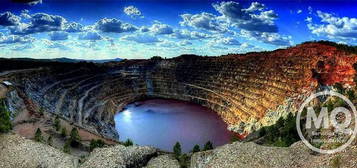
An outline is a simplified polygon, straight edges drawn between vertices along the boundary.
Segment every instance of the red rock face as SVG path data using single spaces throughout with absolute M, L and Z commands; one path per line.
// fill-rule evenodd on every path
M 101 66 L 102 71 L 98 71 L 97 67 L 81 65 L 55 70 L 51 69 L 47 71 L 43 70 L 39 73 L 18 75 L 8 79 L 14 83 L 25 88 L 27 94 L 32 96 L 35 102 L 47 107 L 47 111 L 62 115 L 75 123 L 85 126 L 92 126 L 103 132 L 110 132 L 109 128 L 113 128 L 113 116 L 117 109 L 123 108 L 127 104 L 146 96 L 176 99 L 192 102 L 208 107 L 217 112 L 226 123 L 235 127 L 242 138 L 257 128 L 255 124 L 267 124 L 266 118 L 288 99 L 303 95 L 308 95 L 320 85 L 332 85 L 336 83 L 353 86 L 353 79 L 356 73 L 352 65 L 357 61 L 357 55 L 348 53 L 332 46 L 319 43 L 307 43 L 294 47 L 267 52 L 228 55 L 217 57 L 202 57 L 187 55 L 171 59 L 143 60 L 129 60 L 116 63 L 109 63 Z M 98 123 L 109 126 L 104 130 Z M 302 100 L 296 100 L 296 105 Z M 277 115 L 270 118 L 281 117 Z M 246 129 L 250 125 L 252 129 Z

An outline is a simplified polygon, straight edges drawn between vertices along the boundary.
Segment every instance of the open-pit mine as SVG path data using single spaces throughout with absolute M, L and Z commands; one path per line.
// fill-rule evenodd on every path
M 25 123 L 20 121 L 30 117 L 40 118 L 44 114 L 49 116 L 51 123 L 56 116 L 64 123 L 82 130 L 92 135 L 105 140 L 107 144 L 118 144 L 122 132 L 116 130 L 116 124 L 121 124 L 119 119 L 115 124 L 115 115 L 126 111 L 128 104 L 155 99 L 164 100 L 178 100 L 204 106 L 218 115 L 217 119 L 223 120 L 227 130 L 240 140 L 248 139 L 263 127 L 274 125 L 281 118 L 286 118 L 290 113 L 295 115 L 298 107 L 305 98 L 312 93 L 322 88 L 331 87 L 337 83 L 348 89 L 355 86 L 354 80 L 356 72 L 353 66 L 357 59 L 357 55 L 339 48 L 329 43 L 317 42 L 308 42 L 293 47 L 267 52 L 255 52 L 244 54 L 233 54 L 213 57 L 190 55 L 183 55 L 169 59 L 154 57 L 150 59 L 136 59 L 96 64 L 83 62 L 75 63 L 54 62 L 47 60 L 17 59 L 0 59 L 0 95 L 4 100 L 15 127 Z M 231 165 L 244 163 L 237 157 L 246 154 L 249 160 L 255 160 L 252 151 L 261 152 L 267 151 L 272 152 L 261 158 L 266 159 L 260 162 L 256 160 L 250 163 L 262 164 L 269 167 L 268 155 L 282 158 L 273 164 L 283 167 L 290 164 L 304 166 L 306 160 L 313 159 L 318 160 L 318 156 L 312 156 L 301 147 L 277 148 L 261 146 L 251 143 L 236 142 L 218 148 L 209 153 L 193 155 L 191 159 L 191 167 L 215 167 L 225 159 L 231 159 Z M 135 161 L 120 161 L 128 167 L 138 167 L 146 165 L 149 160 L 151 164 L 157 163 L 152 159 L 165 159 L 163 153 L 172 151 L 167 151 L 156 152 L 157 149 L 135 146 L 129 151 L 137 151 L 133 156 Z M 79 166 L 89 167 L 94 166 L 98 168 L 106 164 L 96 163 L 102 156 L 99 150 L 94 150 L 98 152 L 91 155 Z M 305 159 L 291 161 L 285 157 L 293 157 L 298 155 Z M 124 151 L 119 147 L 115 147 L 115 151 Z M 4 141 L 13 138 L 14 137 L 3 137 Z M 68 159 L 63 164 L 73 164 Z M 223 153 L 232 153 L 228 158 Z M 0 157 L 7 158 L 2 151 Z M 22 142 L 29 141 L 23 139 L 15 141 Z M 299 155 L 293 152 L 302 150 Z M 107 164 L 120 164 L 114 161 Z M 165 158 L 176 164 L 171 158 Z M 168 122 L 164 127 L 171 127 Z M 155 127 L 163 126 L 158 123 Z M 22 129 L 16 133 L 21 134 Z M 153 134 L 159 135 L 160 131 Z M 45 165 L 49 164 L 37 161 Z

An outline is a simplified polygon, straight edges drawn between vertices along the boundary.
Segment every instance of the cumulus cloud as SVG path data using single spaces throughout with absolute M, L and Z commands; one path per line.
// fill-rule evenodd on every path
M 141 26 L 143 27 L 140 27 L 139 31 L 140 29 L 140 32 L 149 32 L 151 30 L 147 27 L 145 26 Z
M 34 41 L 34 38 L 33 38 L 29 36 L 22 36 L 12 35 L 6 36 L 2 33 L 0 33 L 0 44 L 10 44 L 19 43 L 21 44 L 30 43 Z
M 4 12 L 6 13 L 1 13 L 0 16 L 0 26 L 14 26 L 20 24 L 20 17 L 19 17 L 15 15 L 10 12 Z
M 175 37 L 179 39 L 186 39 L 190 40 L 199 39 L 205 39 L 210 38 L 213 36 L 205 33 L 195 31 L 191 31 L 184 29 L 180 29 L 182 30 L 175 30 L 173 34 L 172 33 L 172 37 Z
M 152 25 L 149 29 L 149 30 L 155 34 L 172 34 L 173 32 L 172 26 L 171 28 L 169 25 L 160 23 L 156 23 Z
M 69 33 L 78 32 L 82 32 L 84 30 L 84 26 L 80 24 L 75 22 L 70 22 L 72 23 L 66 24 L 65 29 L 66 32 L 71 32 Z
M 61 16 L 55 15 L 51 15 L 44 13 L 37 13 L 31 16 L 31 20 L 29 24 L 22 23 L 15 27 L 10 29 L 13 34 L 23 34 L 23 35 L 35 33 L 45 32 L 56 31 L 60 31 L 64 28 L 66 21 L 67 23 L 66 19 Z
M 265 43 L 274 45 L 279 46 L 287 46 L 292 45 L 291 36 L 284 36 L 277 33 L 260 32 L 256 32 L 252 31 L 241 30 L 241 35 L 244 37 L 261 41 Z
M 57 43 L 49 43 L 47 46 L 47 48 L 54 49 L 67 50 L 71 50 L 71 48 L 64 44 L 56 42 Z
M 53 41 L 63 40 L 67 40 L 69 35 L 67 32 L 59 31 L 55 32 L 53 32 L 49 33 L 50 39 Z
M 124 13 L 129 16 L 133 18 L 142 17 L 143 17 L 141 11 L 137 8 L 133 6 L 129 6 L 124 8 Z
M 80 34 L 79 36 L 79 40 L 89 40 L 93 41 L 105 39 L 97 32 L 88 31 L 90 32 L 85 32 Z
M 300 14 L 302 13 L 302 10 L 296 10 L 298 11 L 295 13 Z
M 127 23 L 123 23 L 123 22 L 117 19 L 113 18 L 113 19 L 104 18 L 100 20 L 95 24 L 95 28 L 103 32 L 116 33 L 131 32 L 136 31 L 138 28 L 133 25 Z
M 121 40 L 132 41 L 134 41 L 138 43 L 153 43 L 160 42 L 160 40 L 155 36 L 148 34 L 144 34 L 140 33 L 138 34 L 126 35 L 121 38 Z
M 258 2 L 252 2 L 249 8 L 245 9 L 244 10 L 248 12 L 251 12 L 260 11 L 264 9 L 265 9 L 265 5 Z
M 31 17 L 29 13 L 29 10 L 25 10 L 27 9 L 23 10 L 22 9 L 20 16 L 22 18 L 26 19 L 30 19 Z
M 308 23 L 307 25 L 310 30 L 313 34 L 320 35 L 325 35 L 330 38 L 333 39 L 337 38 L 346 39 L 351 38 L 356 39 L 357 37 L 357 18 L 341 17 L 334 16 L 333 14 L 321 12 L 322 11 L 317 11 L 317 15 L 320 20 L 321 24 L 317 24 L 313 23 L 311 18 L 307 18 L 306 20 Z
M 33 5 L 42 4 L 42 0 L 11 0 L 14 2 L 21 3 L 25 3 L 32 6 Z
M 192 42 L 191 42 L 187 40 L 184 40 L 180 42 L 179 43 L 180 46 L 185 46 L 192 45 Z
M 222 37 L 224 38 L 219 38 L 212 41 L 214 43 L 224 45 L 241 45 L 241 43 L 239 41 L 232 37 Z
M 204 13 L 196 14 L 182 14 L 181 17 L 184 20 L 180 22 L 181 27 L 182 26 L 188 26 L 200 29 L 211 31 L 223 32 L 226 31 L 226 28 L 224 24 L 220 22 L 216 15 L 210 14 L 211 13 L 202 12 Z
M 157 46 L 162 47 L 169 48 L 173 48 L 177 47 L 177 43 L 172 41 L 165 40 L 159 43 L 157 43 Z
M 229 22 L 235 25 L 236 27 L 250 31 L 267 32 L 277 32 L 278 29 L 274 22 L 278 16 L 273 10 L 266 10 L 264 5 L 257 2 L 253 2 L 249 8 L 243 8 L 241 4 L 236 2 L 230 1 L 228 2 L 222 2 L 218 4 L 213 4 L 213 6 L 218 12 L 222 14 L 222 17 L 226 18 Z

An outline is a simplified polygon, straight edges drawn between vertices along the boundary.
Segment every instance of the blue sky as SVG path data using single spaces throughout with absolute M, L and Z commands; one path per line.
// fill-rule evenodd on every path
M 267 1 L 208 1 L 196 0 L 192 1 L 124 0 L 27 0 L 31 3 L 15 3 L 10 0 L 1 0 L 0 13 L 0 57 L 10 57 L 53 58 L 64 57 L 85 59 L 136 58 L 148 58 L 158 55 L 164 57 L 174 57 L 181 54 L 216 55 L 231 53 L 243 53 L 253 51 L 273 50 L 279 48 L 295 45 L 305 41 L 318 40 L 328 40 L 353 45 L 357 45 L 357 1 L 317 0 L 301 1 Z

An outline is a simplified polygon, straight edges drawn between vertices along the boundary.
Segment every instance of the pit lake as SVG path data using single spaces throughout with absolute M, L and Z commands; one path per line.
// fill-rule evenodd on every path
M 153 146 L 165 151 L 172 151 L 173 147 L 176 142 L 180 142 L 183 152 L 187 152 L 191 151 L 194 145 L 199 144 L 201 149 L 207 141 L 211 141 L 214 147 L 229 143 L 233 134 L 227 130 L 227 126 L 219 116 L 213 111 L 205 107 L 195 104 L 183 101 L 164 99 L 151 99 L 149 100 L 140 101 L 127 105 L 123 111 L 119 112 L 115 115 L 115 127 L 119 134 L 119 140 L 124 141 L 130 138 L 135 144 Z

